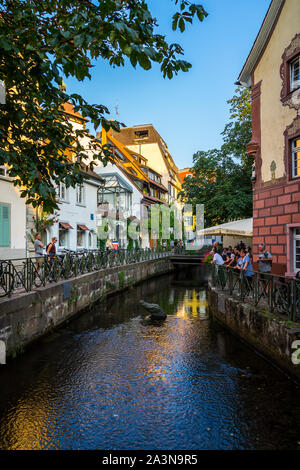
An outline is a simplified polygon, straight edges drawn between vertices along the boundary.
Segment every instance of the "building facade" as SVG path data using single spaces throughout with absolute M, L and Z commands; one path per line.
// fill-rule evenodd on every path
M 25 202 L 20 196 L 20 192 L 18 188 L 13 185 L 13 179 L 7 176 L 5 165 L 0 167 L 0 258 L 2 259 L 21 258 L 26 257 L 26 250 L 28 242 L 27 235 L 27 212 Z
M 178 169 L 174 162 L 167 145 L 152 124 L 145 124 L 123 129 L 118 133 L 112 130 L 111 135 L 117 139 L 131 151 L 143 157 L 146 162 L 146 167 L 149 171 L 160 175 L 160 183 L 168 190 L 167 201 L 170 204 L 177 202 L 178 193 L 181 191 L 181 181 L 178 173 Z
M 273 256 L 273 272 L 293 276 L 300 268 L 300 96 L 300 0 L 272 0 L 269 9 L 253 46 L 239 77 L 239 84 L 252 88 L 252 139 L 247 148 L 248 153 L 254 157 L 253 186 L 253 248 L 254 258 L 258 253 L 258 244 L 265 243 Z
M 179 169 L 178 172 L 179 177 L 182 184 L 183 184 L 185 179 L 187 176 L 191 176 L 192 178 L 193 174 L 190 168 L 185 168 L 183 169 Z

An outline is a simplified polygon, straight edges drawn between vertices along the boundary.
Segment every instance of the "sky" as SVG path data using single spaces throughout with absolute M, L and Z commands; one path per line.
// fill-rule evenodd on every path
M 182 72 L 171 80 L 163 78 L 158 64 L 154 64 L 151 70 L 145 71 L 138 67 L 134 69 L 128 60 L 123 68 L 111 68 L 106 60 L 99 59 L 93 62 L 92 79 L 79 82 L 75 79 L 66 79 L 68 93 L 79 93 L 91 104 L 102 104 L 107 106 L 111 113 L 108 117 L 118 120 L 129 126 L 152 123 L 166 142 L 176 164 L 179 168 L 190 167 L 193 163 L 193 154 L 198 151 L 221 147 L 222 141 L 221 133 L 229 119 L 229 106 L 226 102 L 233 96 L 237 79 L 255 39 L 271 0 L 199 0 L 195 3 L 202 3 L 209 15 L 202 23 L 195 19 L 193 25 L 188 25 L 185 33 L 173 32 L 171 26 L 171 18 L 176 9 L 174 0 L 148 0 L 149 9 L 159 22 L 158 33 L 166 35 L 167 41 L 180 43 L 185 52 L 184 59 L 194 65 L 188 73 Z

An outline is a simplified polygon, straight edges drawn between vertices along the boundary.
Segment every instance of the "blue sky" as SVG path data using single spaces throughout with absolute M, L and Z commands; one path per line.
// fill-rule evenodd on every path
M 164 79 L 156 63 L 150 71 L 144 71 L 139 68 L 133 69 L 129 62 L 125 67 L 112 69 L 104 60 L 98 60 L 92 70 L 92 79 L 79 83 L 74 79 L 66 79 L 68 92 L 79 92 L 91 103 L 104 104 L 110 109 L 112 118 L 117 118 L 115 109 L 118 105 L 119 114 L 118 119 L 128 126 L 140 124 L 152 123 L 167 143 L 170 151 L 178 167 L 192 166 L 193 154 L 198 150 L 207 150 L 221 145 L 222 141 L 220 134 L 228 120 L 228 105 L 226 101 L 231 98 L 236 87 L 234 84 L 251 48 L 271 0 L 203 0 L 202 3 L 209 15 L 201 24 L 197 19 L 193 25 L 189 25 L 184 33 L 173 32 L 171 28 L 171 14 L 177 10 L 172 0 L 149 0 L 150 11 L 159 19 L 159 32 L 165 34 L 169 42 L 179 42 L 185 50 L 185 59 L 194 65 L 188 73 L 182 73 L 170 80 Z

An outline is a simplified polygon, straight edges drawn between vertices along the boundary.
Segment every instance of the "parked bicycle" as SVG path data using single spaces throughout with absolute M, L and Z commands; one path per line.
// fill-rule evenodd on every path
M 9 262 L 5 261 L 0 261 L 0 297 L 3 297 L 7 295 L 10 296 L 14 288 L 14 277 L 12 273 L 10 271 L 10 267 Z

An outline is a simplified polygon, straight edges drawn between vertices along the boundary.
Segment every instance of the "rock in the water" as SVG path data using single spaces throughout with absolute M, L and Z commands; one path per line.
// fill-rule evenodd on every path
M 151 319 L 156 320 L 162 320 L 166 319 L 167 316 L 160 306 L 156 304 L 151 304 L 141 300 L 140 303 L 144 308 L 146 310 L 151 314 Z

